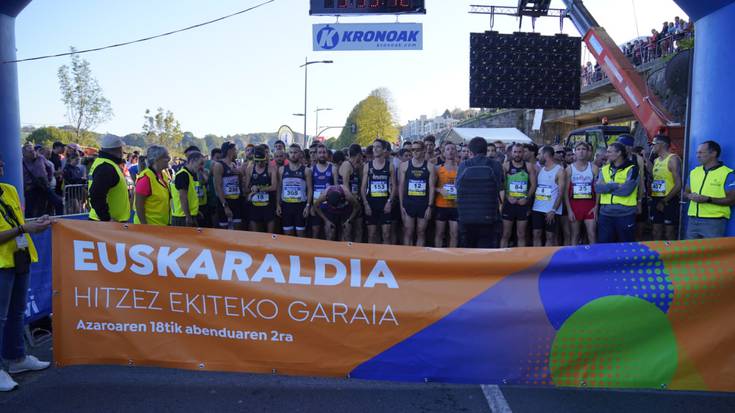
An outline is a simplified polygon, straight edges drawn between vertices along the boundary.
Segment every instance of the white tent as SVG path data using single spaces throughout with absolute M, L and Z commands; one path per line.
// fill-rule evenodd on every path
M 513 143 L 533 143 L 532 139 L 516 128 L 452 128 L 446 139 L 455 143 L 468 142 L 475 137 L 481 137 L 490 143 L 500 141 L 507 145 Z

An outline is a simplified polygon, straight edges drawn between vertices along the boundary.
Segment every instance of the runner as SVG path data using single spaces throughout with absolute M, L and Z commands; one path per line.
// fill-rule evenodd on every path
M 423 138 L 423 145 L 425 148 L 425 154 L 424 159 L 429 160 L 431 163 L 436 164 L 436 156 L 435 152 L 436 146 L 436 137 L 433 135 L 429 135 Z M 416 144 L 414 143 L 412 147 Z
M 363 168 L 361 188 L 364 209 L 368 230 L 368 242 L 377 244 L 379 240 L 378 226 L 380 229 L 382 237 L 382 243 L 386 245 L 390 244 L 391 222 L 391 210 L 395 193 L 395 173 L 391 164 L 385 160 L 384 153 L 388 146 L 387 142 L 381 139 L 376 139 L 368 153 L 372 153 L 375 159 L 366 163 Z
M 437 184 L 436 185 L 436 230 L 434 247 L 443 248 L 447 225 L 449 226 L 449 248 L 456 248 L 458 244 L 459 233 L 457 208 L 456 204 L 457 192 L 455 183 L 456 179 L 458 165 L 457 161 L 458 155 L 457 149 L 455 144 L 447 141 L 444 145 L 444 150 L 443 154 L 444 164 L 436 167 Z
M 427 152 L 423 142 L 417 141 L 412 145 L 413 157 L 410 161 L 401 164 L 398 176 L 399 180 L 399 195 L 403 218 L 403 231 L 404 245 L 425 246 L 426 228 L 431 217 L 434 204 L 435 186 L 435 173 L 434 164 L 425 159 Z M 416 244 L 413 240 L 415 232 L 416 238 Z
M 559 193 L 562 197 L 561 218 L 557 223 L 561 230 L 557 235 L 559 245 L 569 245 L 571 237 L 571 225 L 568 218 L 569 212 L 563 200 L 563 193 Z M 565 170 L 568 165 L 566 159 L 567 149 L 561 145 L 554 145 L 554 153 L 555 151 L 554 161 Z
M 653 178 L 652 187 L 652 202 L 650 207 L 653 219 L 653 240 L 675 240 L 677 236 L 677 228 L 679 223 L 680 209 L 680 193 L 682 188 L 681 167 L 681 160 L 677 155 L 670 152 L 670 139 L 666 136 L 655 136 L 652 143 L 652 151 L 658 155 L 654 162 L 652 174 Z
M 568 219 L 571 225 L 571 246 L 579 245 L 582 221 L 584 223 L 589 244 L 596 244 L 597 196 L 594 191 L 594 184 L 597 178 L 599 170 L 590 160 L 591 148 L 586 142 L 580 142 L 575 145 L 575 162 L 566 168 L 566 180 L 569 184 L 569 189 L 563 193 L 566 207 L 569 212 Z
M 324 223 L 326 239 L 332 241 L 336 240 L 337 228 L 341 228 L 344 240 L 351 237 L 350 231 L 352 226 L 352 222 L 358 214 L 359 209 L 359 205 L 357 201 L 354 197 L 348 195 L 350 191 L 345 191 L 344 187 L 332 185 L 326 188 L 314 202 L 316 213 Z
M 541 149 L 540 153 L 543 157 L 544 165 L 538 172 L 538 185 L 535 194 L 535 201 L 533 205 L 532 220 L 533 235 L 534 246 L 543 246 L 542 237 L 545 232 L 546 246 L 552 246 L 556 245 L 557 227 L 558 222 L 557 217 L 562 215 L 562 195 L 566 187 L 564 170 L 561 165 L 557 164 L 554 159 L 555 155 L 554 147 L 546 146 Z
M 337 184 L 337 176 L 336 169 L 333 164 L 328 162 L 327 154 L 328 150 L 324 144 L 318 144 L 315 153 L 316 162 L 312 170 L 312 183 L 313 189 L 312 200 L 318 199 L 323 191 L 325 191 L 329 186 L 333 186 Z M 312 238 L 319 239 L 321 235 L 321 228 L 324 224 L 321 216 L 316 213 L 316 208 L 311 209 L 310 223 L 312 230 Z M 315 203 L 314 205 L 319 205 Z
M 231 142 L 224 142 L 221 147 L 222 159 L 214 163 L 212 167 L 213 185 L 216 195 L 218 224 L 220 228 L 242 229 L 243 215 L 243 205 L 240 198 L 241 192 L 241 174 L 235 162 L 237 151 L 235 144 Z
M 343 230 L 343 241 L 347 241 L 362 242 L 363 231 L 362 228 L 363 223 L 361 203 L 362 198 L 361 193 L 360 177 L 363 164 L 362 148 L 357 144 L 352 144 L 348 149 L 349 159 L 341 164 L 338 181 L 344 190 L 347 196 L 354 199 L 358 205 L 358 210 L 356 215 L 350 222 L 349 234 L 353 237 L 346 237 L 346 232 Z
M 265 151 L 261 148 L 256 148 L 253 154 L 254 163 L 245 174 L 245 187 L 248 193 L 249 223 L 249 230 L 255 232 L 260 232 L 275 233 L 275 211 L 276 207 L 275 192 L 278 188 L 278 176 L 277 167 L 269 163 Z
M 500 248 L 507 248 L 512 234 L 514 223 L 516 227 L 517 247 L 527 247 L 527 227 L 531 205 L 531 199 L 536 191 L 537 177 L 532 163 L 525 161 L 525 148 L 519 144 L 514 144 L 511 150 L 511 160 L 502 165 L 506 176 L 506 195 L 502 209 L 503 223 L 503 232 L 500 244 Z
M 279 189 L 276 193 L 277 201 L 276 214 L 282 218 L 283 231 L 285 235 L 305 237 L 306 221 L 310 211 L 312 187 L 312 176 L 311 169 L 302 164 L 302 159 L 304 152 L 298 144 L 292 144 L 289 148 L 289 164 L 279 168 Z

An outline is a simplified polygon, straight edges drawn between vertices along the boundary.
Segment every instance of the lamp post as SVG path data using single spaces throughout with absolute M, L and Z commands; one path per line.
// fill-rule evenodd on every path
M 307 137 L 307 107 L 308 85 L 308 66 L 314 64 L 324 63 L 325 64 L 330 64 L 334 62 L 331 60 L 309 61 L 307 56 L 303 65 L 299 66 L 304 68 L 304 113 L 304 145 L 306 145 L 308 140 Z
M 319 124 L 318 119 L 320 110 L 321 111 L 329 111 L 334 110 L 331 108 L 318 108 L 315 110 L 316 116 L 315 135 L 314 137 L 317 138 L 319 134 L 318 133 Z

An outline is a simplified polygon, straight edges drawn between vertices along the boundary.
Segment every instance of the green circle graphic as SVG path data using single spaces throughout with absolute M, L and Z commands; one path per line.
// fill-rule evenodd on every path
M 566 320 L 556 335 L 550 359 L 550 367 L 553 381 L 556 386 L 619 388 L 658 388 L 669 385 L 677 368 L 678 358 L 676 341 L 670 322 L 664 313 L 652 303 L 635 297 L 625 296 L 608 296 L 590 302 L 578 310 Z

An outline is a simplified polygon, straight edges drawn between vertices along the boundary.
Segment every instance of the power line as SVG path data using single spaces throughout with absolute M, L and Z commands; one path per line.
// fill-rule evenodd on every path
M 70 52 L 35 57 L 8 61 L 3 61 L 2 64 L 11 63 L 15 63 L 53 58 L 66 56 L 74 54 L 81 54 L 130 45 L 131 44 L 139 43 L 175 34 L 208 25 L 242 14 L 249 12 L 275 1 L 276 0 L 268 0 L 253 6 L 234 13 L 211 20 L 176 30 L 152 36 L 130 41 L 94 48 Z

